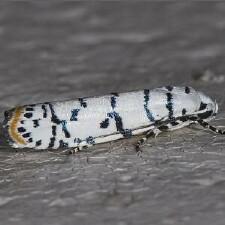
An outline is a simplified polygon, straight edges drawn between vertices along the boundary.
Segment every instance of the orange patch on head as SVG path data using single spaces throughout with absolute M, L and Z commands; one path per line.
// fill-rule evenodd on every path
M 20 120 L 21 115 L 23 112 L 23 107 L 17 107 L 14 112 L 11 120 L 9 126 L 9 133 L 11 138 L 17 143 L 22 145 L 26 145 L 27 143 L 17 130 L 17 125 Z

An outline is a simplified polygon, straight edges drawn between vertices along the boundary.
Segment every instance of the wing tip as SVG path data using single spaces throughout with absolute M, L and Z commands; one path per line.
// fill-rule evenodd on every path
M 18 130 L 18 123 L 20 122 L 22 113 L 23 113 L 24 109 L 24 107 L 17 107 L 13 108 L 4 112 L 3 131 L 4 135 L 6 138 L 8 142 L 12 147 L 17 146 L 24 146 L 27 144 L 26 140 L 22 137 Z

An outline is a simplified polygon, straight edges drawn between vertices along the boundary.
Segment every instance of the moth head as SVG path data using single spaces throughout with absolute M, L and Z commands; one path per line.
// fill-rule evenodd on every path
M 213 100 L 209 97 L 204 94 L 205 93 L 199 92 L 198 93 L 201 100 L 201 102 L 199 108 L 199 112 L 198 116 L 202 119 L 206 120 L 210 120 L 215 117 L 218 111 L 218 104 Z

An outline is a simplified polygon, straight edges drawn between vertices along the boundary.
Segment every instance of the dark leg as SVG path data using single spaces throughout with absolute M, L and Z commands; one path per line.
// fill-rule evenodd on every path
M 153 130 L 148 131 L 145 135 L 145 137 L 141 138 L 137 143 L 135 146 L 136 152 L 139 153 L 141 152 L 141 148 L 140 150 L 141 145 L 143 145 L 146 141 L 148 138 L 152 137 L 156 137 L 160 132 L 161 131 L 156 128 Z
M 79 146 L 69 149 L 64 150 L 66 151 L 62 151 L 66 154 L 76 154 L 76 153 L 81 151 L 82 149 L 86 149 L 90 147 L 90 146 L 94 146 L 92 145 L 82 145 L 84 146 Z
M 65 153 L 67 155 L 74 154 L 80 151 L 82 148 L 78 147 L 74 147 L 76 148 L 68 149 L 64 150 L 63 153 Z
M 203 127 L 208 129 L 214 132 L 215 133 L 221 134 L 224 135 L 225 133 L 225 131 L 221 131 L 223 130 L 217 128 L 213 126 L 212 126 L 203 120 L 200 119 L 196 121 L 197 123 Z
M 174 130 L 179 128 L 184 127 L 181 125 L 188 121 L 188 119 L 181 118 L 174 121 L 165 121 L 159 125 L 155 128 L 151 130 L 150 130 L 146 133 L 145 137 L 144 137 L 137 142 L 136 146 L 136 150 L 139 154 L 141 151 L 140 147 L 145 143 L 147 139 L 151 137 L 155 137 L 160 133 L 166 131 Z

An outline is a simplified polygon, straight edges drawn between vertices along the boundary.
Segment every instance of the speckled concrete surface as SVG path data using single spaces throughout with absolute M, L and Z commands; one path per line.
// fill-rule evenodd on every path
M 33 2 L 31 3 L 0 3 L 0 112 L 16 105 L 103 94 L 115 91 L 124 91 L 162 86 L 166 84 L 181 85 L 190 85 L 207 93 L 218 101 L 220 108 L 217 120 L 213 121 L 213 125 L 225 125 L 224 81 L 225 67 L 225 3 L 219 3 L 140 3 L 136 2 L 96 3 Z M 135 140 L 126 140 L 97 146 L 74 156 L 67 156 L 57 152 L 16 151 L 7 146 L 1 132 L 0 155 L 0 224 L 9 225 L 47 224 L 51 225 L 80 224 L 101 225 L 105 224 L 118 225 L 148 224 L 157 225 L 180 225 L 184 224 L 201 225 L 225 225 L 225 137 L 216 136 L 198 127 L 193 127 L 161 135 L 155 140 L 150 140 L 143 148 L 142 158 L 137 156 L 132 144 Z

